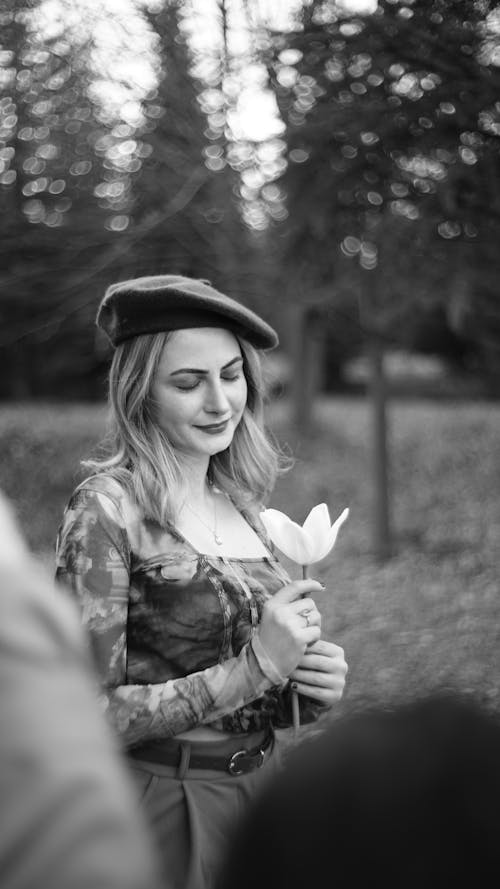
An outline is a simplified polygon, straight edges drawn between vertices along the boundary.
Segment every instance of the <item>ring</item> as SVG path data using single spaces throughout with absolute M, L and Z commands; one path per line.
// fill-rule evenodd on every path
M 305 610 L 299 613 L 305 618 L 306 622 L 306 628 L 309 627 L 310 623 L 309 614 L 310 614 L 310 610 Z

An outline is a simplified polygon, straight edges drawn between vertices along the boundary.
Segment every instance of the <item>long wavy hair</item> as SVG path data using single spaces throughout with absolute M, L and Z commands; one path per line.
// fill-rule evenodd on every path
M 173 522 L 186 494 L 186 480 L 182 466 L 166 432 L 158 425 L 152 392 L 160 358 L 171 334 L 167 332 L 141 335 L 121 343 L 115 350 L 109 374 L 108 404 L 110 413 L 109 430 L 102 444 L 109 456 L 82 461 L 82 465 L 96 473 L 107 472 L 122 484 L 140 506 L 145 516 L 163 525 L 169 520 Z M 237 337 L 243 358 L 243 370 L 247 384 L 247 404 L 228 449 L 211 457 L 208 472 L 209 481 L 228 494 L 239 507 L 260 507 L 266 503 L 279 474 L 290 468 L 291 463 L 267 431 L 264 422 L 264 390 L 260 358 L 257 350 L 245 340 Z

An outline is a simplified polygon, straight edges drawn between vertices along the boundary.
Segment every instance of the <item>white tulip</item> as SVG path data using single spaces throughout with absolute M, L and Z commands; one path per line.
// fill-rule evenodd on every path
M 334 545 L 340 528 L 348 516 L 349 511 L 346 507 L 332 526 L 328 508 L 324 502 L 311 509 L 302 526 L 294 522 L 284 513 L 275 509 L 267 509 L 262 511 L 260 516 L 269 536 L 278 549 L 286 556 L 301 565 L 309 565 L 317 562 L 326 557 Z
M 339 529 L 348 516 L 349 511 L 346 507 L 332 526 L 328 508 L 324 502 L 311 509 L 302 526 L 294 522 L 283 512 L 271 508 L 262 511 L 260 515 L 267 532 L 273 543 L 290 559 L 303 566 L 303 576 L 306 577 L 308 566 L 323 559 L 331 550 L 335 544 Z M 291 698 L 292 704 L 292 717 L 295 737 L 297 740 L 300 724 L 300 717 L 298 697 L 298 692 L 293 689 Z

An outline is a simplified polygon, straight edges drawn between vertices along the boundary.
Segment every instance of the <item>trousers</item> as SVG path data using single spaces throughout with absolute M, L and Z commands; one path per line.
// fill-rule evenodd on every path
M 231 840 L 231 836 L 266 781 L 281 768 L 282 760 L 279 741 L 275 736 L 262 766 L 246 774 L 232 775 L 222 770 L 206 769 L 180 769 L 174 766 L 129 757 L 128 761 L 137 790 L 140 802 L 151 830 L 153 841 L 157 848 L 163 875 L 165 889 L 215 889 L 218 872 Z

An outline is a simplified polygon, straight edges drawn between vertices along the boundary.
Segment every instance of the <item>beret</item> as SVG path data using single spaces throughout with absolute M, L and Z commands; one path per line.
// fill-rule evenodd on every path
M 186 328 L 205 327 L 224 327 L 243 337 L 258 349 L 271 349 L 278 345 L 278 337 L 276 331 L 255 313 L 232 298 L 218 291 L 206 281 L 177 275 L 158 275 L 141 277 L 112 284 L 108 287 L 98 309 L 96 323 L 107 335 L 113 346 L 138 335 Z

